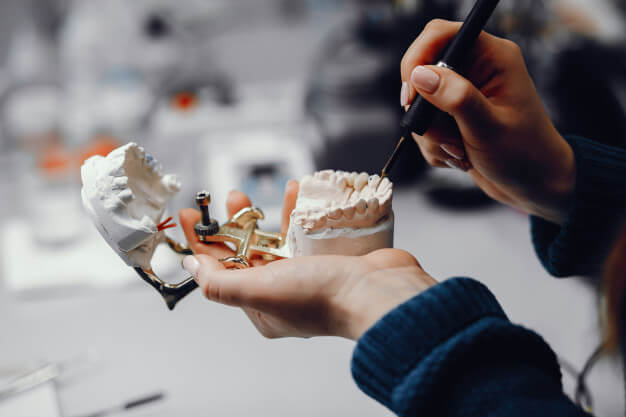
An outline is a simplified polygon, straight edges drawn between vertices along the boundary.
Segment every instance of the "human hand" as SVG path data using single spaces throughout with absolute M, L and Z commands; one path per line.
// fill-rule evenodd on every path
M 291 336 L 308 337 L 319 335 L 336 335 L 356 340 L 388 311 L 436 283 L 429 275 L 424 272 L 415 258 L 406 252 L 395 249 L 383 249 L 364 256 L 329 256 L 299 257 L 267 263 L 260 260 L 253 261 L 253 267 L 247 269 L 227 270 L 217 259 L 233 255 L 232 251 L 224 245 L 216 244 L 206 245 L 198 242 L 193 231 L 193 226 L 201 216 L 196 210 L 187 209 L 180 212 L 181 223 L 195 256 L 185 258 L 184 265 L 196 280 L 206 297 L 210 300 L 228 305 L 242 307 L 252 322 L 262 335 L 271 338 Z M 283 212 L 283 234 L 287 229 L 289 215 L 294 206 L 298 183 L 292 182 L 287 187 Z M 227 200 L 228 211 L 231 215 L 251 203 L 243 193 L 232 191 Z
M 415 258 L 408 253 L 397 249 L 383 249 L 364 256 L 316 256 L 285 259 L 245 269 L 226 270 L 214 257 L 203 255 L 195 256 L 200 266 L 190 271 L 209 300 L 232 306 L 242 307 L 259 332 L 266 337 L 272 338 L 292 336 L 305 337 L 328 335 L 340 336 L 356 340 L 385 314 L 393 308 L 436 283 L 429 275 L 424 272 Z
M 575 180 L 575 163 L 572 149 L 556 130 L 546 113 L 527 70 L 519 47 L 512 42 L 482 32 L 468 60 L 469 64 L 464 72 L 467 79 L 448 69 L 425 64 L 434 62 L 459 29 L 462 23 L 435 20 L 429 23 L 407 51 L 401 63 L 402 81 L 401 102 L 405 106 L 412 102 L 418 93 L 450 116 L 438 118 L 423 137 L 412 134 L 426 160 L 433 166 L 458 168 L 467 171 L 477 185 L 492 198 L 560 224 L 566 215 Z

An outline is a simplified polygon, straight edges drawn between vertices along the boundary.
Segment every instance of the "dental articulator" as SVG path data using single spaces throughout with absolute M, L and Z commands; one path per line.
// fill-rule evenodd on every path
M 255 257 L 269 261 L 299 256 L 328 254 L 361 255 L 377 249 L 393 247 L 392 183 L 388 179 L 373 175 L 326 170 L 301 179 L 295 207 L 291 215 L 287 234 L 264 231 L 259 226 L 265 216 L 260 208 L 252 206 L 244 208 L 221 225 L 210 214 L 211 196 L 205 190 L 196 194 L 195 202 L 201 213 L 201 218 L 194 227 L 195 237 L 203 244 L 225 243 L 234 250 L 233 255 L 220 260 L 226 268 L 248 268 Z M 94 156 L 86 161 L 81 169 L 83 205 L 100 233 L 115 252 L 147 283 L 159 292 L 170 309 L 198 286 L 192 277 L 177 283 L 166 282 L 154 272 L 150 262 L 157 246 L 163 244 L 179 255 L 191 254 L 189 247 L 168 237 L 166 231 L 174 226 L 171 216 L 163 219 L 167 203 L 180 189 L 181 185 L 174 174 L 163 175 L 159 163 L 135 143 L 129 143 L 113 151 L 108 156 Z

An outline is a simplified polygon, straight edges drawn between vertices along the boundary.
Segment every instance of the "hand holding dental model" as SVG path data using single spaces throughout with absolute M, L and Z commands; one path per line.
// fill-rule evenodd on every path
M 373 175 L 326 170 L 304 178 L 298 189 L 298 182 L 292 181 L 287 185 L 281 234 L 261 231 L 256 223 L 263 218 L 262 210 L 252 207 L 246 196 L 236 193 L 230 194 L 228 205 L 231 219 L 221 226 L 209 216 L 209 195 L 203 192 L 196 197 L 202 213 L 190 209 L 181 211 L 181 222 L 191 250 L 169 239 L 165 233 L 171 217 L 161 221 L 167 201 L 181 186 L 173 175 L 163 175 L 155 159 L 133 142 L 114 150 L 106 157 L 97 156 L 87 160 L 82 169 L 84 205 L 102 236 L 129 266 L 133 267 L 142 278 L 161 293 L 170 309 L 197 285 L 191 278 L 178 284 L 169 284 L 158 278 L 151 268 L 152 255 L 158 243 L 167 243 L 177 253 L 209 254 L 214 258 L 198 257 L 202 261 L 222 269 L 257 267 L 239 276 L 253 278 L 268 273 L 282 275 L 277 282 L 265 289 L 268 296 L 279 302 L 284 315 L 269 311 L 256 304 L 246 306 L 251 318 L 263 333 L 269 335 L 313 335 L 325 328 L 324 333 L 354 337 L 376 318 L 392 307 L 400 292 L 403 300 L 415 293 L 415 288 L 405 282 L 397 288 L 382 292 L 388 300 L 368 309 L 365 294 L 370 288 L 336 272 L 336 267 L 345 272 L 355 270 L 354 280 L 362 273 L 373 272 L 372 283 L 384 276 L 373 273 L 393 266 L 408 267 L 414 272 L 420 270 L 415 259 L 403 252 L 394 250 L 378 251 L 393 246 L 392 184 L 388 179 Z M 349 311 L 342 312 L 344 301 L 335 298 L 353 299 L 349 306 L 361 305 L 368 312 L 367 316 L 346 321 Z M 211 285 L 224 302 L 233 304 L 240 300 L 235 293 L 229 294 L 215 285 Z M 187 257 L 184 264 L 196 279 L 200 263 L 196 258 Z M 290 328 L 287 324 L 292 316 L 300 320 L 315 319 L 309 326 L 305 323 Z M 309 313 L 302 311 L 296 314 L 287 307 L 298 300 Z M 310 289 L 310 293 L 288 295 L 297 288 Z M 267 262 L 290 257 L 294 262 L 282 261 L 264 266 Z M 256 293 L 256 300 L 262 300 L 263 291 Z M 325 260 L 310 255 L 330 255 Z M 261 278 L 256 285 L 269 282 Z M 226 243 L 235 245 L 234 251 Z M 281 294 L 289 299 L 280 300 Z M 207 295 L 214 294 L 205 289 Z
M 249 269 L 227 270 L 217 259 L 233 256 L 233 252 L 224 245 L 203 245 L 195 240 L 194 227 L 201 214 L 192 208 L 180 211 L 181 224 L 196 256 L 185 258 L 184 263 L 186 269 L 193 275 L 207 298 L 228 305 L 242 307 L 259 332 L 267 337 L 334 335 L 356 340 L 359 336 L 388 311 L 434 284 L 434 280 L 423 271 L 414 257 L 405 251 L 394 249 L 381 249 L 362 256 L 329 255 L 317 256 L 299 256 L 267 263 L 262 260 L 253 261 L 254 267 Z M 298 194 L 298 182 L 290 181 L 286 188 L 282 220 L 283 232 L 287 231 L 293 208 L 298 213 L 296 201 Z M 227 208 L 230 216 L 251 204 L 247 196 L 237 191 L 233 191 L 228 195 Z M 327 173 L 317 175 L 325 178 Z M 360 218 L 365 218 L 365 210 Z M 356 245 L 360 244 L 357 236 Z M 352 210 L 348 207 L 348 215 Z

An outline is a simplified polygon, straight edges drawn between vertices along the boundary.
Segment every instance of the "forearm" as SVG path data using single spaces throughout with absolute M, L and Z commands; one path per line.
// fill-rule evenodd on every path
M 493 296 L 482 284 L 466 279 L 453 279 L 434 287 L 403 304 L 382 319 L 359 340 L 352 362 L 353 376 L 362 390 L 401 416 L 424 415 L 451 416 L 516 416 L 543 415 L 573 416 L 585 415 L 566 398 L 561 389 L 559 366 L 553 353 L 540 337 L 509 322 Z

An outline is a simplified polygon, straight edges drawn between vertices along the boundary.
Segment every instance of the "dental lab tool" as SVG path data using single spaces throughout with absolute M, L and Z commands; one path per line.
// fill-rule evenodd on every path
M 199 242 L 206 244 L 225 243 L 234 250 L 234 255 L 218 260 L 230 269 L 251 267 L 253 259 L 260 258 L 269 261 L 298 256 L 330 254 L 363 255 L 378 249 L 393 247 L 394 218 L 392 208 L 393 185 L 388 179 L 364 173 L 324 170 L 302 178 L 295 206 L 291 214 L 288 231 L 285 235 L 262 230 L 258 223 L 264 219 L 264 213 L 260 208 L 253 206 L 243 208 L 222 225 L 210 216 L 211 195 L 205 190 L 196 194 L 195 202 L 201 213 L 201 220 L 194 225 L 194 232 Z M 165 244 L 178 255 L 192 254 L 188 247 L 166 236 L 166 230 L 175 226 L 170 216 L 162 220 L 167 202 L 181 187 L 175 175 L 163 175 L 158 161 L 133 142 L 112 151 L 107 157 L 95 156 L 87 160 L 81 169 L 83 203 L 97 229 L 120 257 L 146 282 L 160 293 L 169 309 L 173 309 L 180 300 L 197 287 L 195 280 L 190 277 L 179 283 L 169 283 L 161 279 L 150 266 L 157 245 Z
M 457 72 L 461 69 L 467 54 L 483 29 L 500 0 L 477 0 L 474 6 L 457 34 L 446 49 L 436 66 L 450 69 Z M 404 147 L 406 140 L 410 138 L 412 132 L 422 136 L 426 133 L 439 110 L 419 94 L 401 121 L 401 126 L 405 132 L 402 136 L 393 152 L 382 169 L 381 177 L 385 177 L 393 167 L 399 154 Z

